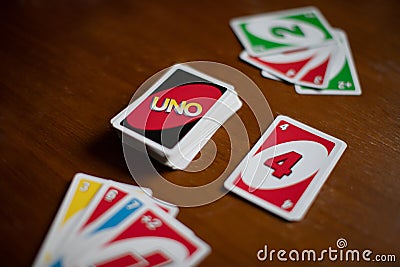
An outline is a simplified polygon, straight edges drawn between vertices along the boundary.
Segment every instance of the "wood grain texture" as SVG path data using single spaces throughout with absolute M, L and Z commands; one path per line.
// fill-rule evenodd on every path
M 269 102 L 274 115 L 284 114 L 343 140 L 348 144 L 348 148 L 319 194 L 304 220 L 297 223 L 288 223 L 232 194 L 227 195 L 214 203 L 196 208 L 182 208 L 178 218 L 212 246 L 212 252 L 199 266 L 263 266 L 269 264 L 256 261 L 256 252 L 266 244 L 273 249 L 325 249 L 330 246 L 335 247 L 336 239 L 346 237 L 350 248 L 368 248 L 377 253 L 397 254 L 397 263 L 385 263 L 384 266 L 398 266 L 400 259 L 400 199 L 399 161 L 400 157 L 400 35 L 398 29 L 400 22 L 400 5 L 398 1 L 127 1 L 61 1 L 21 0 L 0 2 L 0 204 L 0 233 L 3 245 L 0 254 L 0 266 L 30 266 L 36 254 L 74 174 L 83 172 L 128 183 L 133 183 L 123 157 L 120 140 L 109 125 L 109 120 L 127 104 L 138 86 L 155 73 L 175 63 L 198 60 L 208 60 L 227 64 L 245 73 L 258 85 Z M 227 23 L 233 17 L 297 7 L 316 5 L 332 25 L 347 32 L 363 90 L 362 96 L 308 96 L 296 94 L 292 85 L 261 78 L 259 70 L 240 61 L 237 56 L 242 49 Z M 259 138 L 260 134 L 250 122 L 246 125 L 252 145 Z M 222 131 L 212 139 L 218 144 L 225 139 Z M 245 107 L 238 112 L 243 119 L 251 115 Z M 180 172 L 181 179 L 190 179 L 191 173 Z M 274 263 L 280 266 L 294 266 L 294 262 Z M 326 266 L 331 263 L 326 261 L 312 264 L 316 266 Z M 348 266 L 346 262 L 336 262 L 333 266 Z M 224 162 L 220 160 L 215 168 L 223 168 Z M 173 171 L 167 170 L 169 176 L 174 177 Z M 373 262 L 364 266 L 376 266 Z

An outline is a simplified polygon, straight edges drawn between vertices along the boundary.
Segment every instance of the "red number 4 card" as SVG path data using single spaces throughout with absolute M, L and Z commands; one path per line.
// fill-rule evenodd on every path
M 342 141 L 285 116 L 278 116 L 256 144 L 224 183 L 225 188 L 258 205 L 290 221 L 297 221 L 302 219 L 330 173 L 343 153 L 347 145 Z

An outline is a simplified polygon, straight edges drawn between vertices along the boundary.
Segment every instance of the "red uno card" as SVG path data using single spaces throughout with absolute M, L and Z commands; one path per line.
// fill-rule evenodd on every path
M 171 266 L 192 266 L 198 263 L 210 250 L 209 246 L 197 237 L 183 225 L 167 214 L 151 207 L 146 207 L 134 216 L 128 221 L 123 223 L 123 225 L 119 231 L 113 231 L 107 234 L 103 240 L 108 240 L 101 245 L 97 244 L 97 248 L 81 255 L 75 259 L 76 266 L 126 266 L 119 263 L 123 262 L 129 262 L 134 266 L 163 266 L 167 264 L 171 264 Z
M 235 170 L 225 182 L 225 187 L 244 198 L 290 221 L 301 220 L 311 204 L 347 146 L 344 142 L 285 116 L 278 116 L 275 120 Z
M 273 76 L 291 83 L 317 88 L 325 88 L 329 81 L 328 77 L 332 66 L 332 60 L 337 48 L 333 45 L 315 48 L 305 49 L 261 57 L 253 57 L 249 55 L 244 51 L 240 54 L 240 58 L 244 61 L 249 63 L 273 75 Z

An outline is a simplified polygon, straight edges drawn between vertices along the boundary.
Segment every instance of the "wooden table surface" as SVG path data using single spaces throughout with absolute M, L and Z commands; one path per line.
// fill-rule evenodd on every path
M 397 254 L 397 263 L 386 263 L 382 266 L 400 266 L 400 173 L 399 169 L 400 111 L 400 5 L 397 1 L 150 1 L 2 1 L 0 5 L 0 149 L 0 205 L 1 266 L 30 266 L 44 238 L 74 174 L 82 172 L 134 184 L 124 160 L 120 140 L 109 124 L 110 118 L 126 106 L 135 90 L 151 75 L 178 62 L 205 60 L 227 64 L 245 73 L 257 84 L 267 99 L 274 115 L 284 114 L 345 141 L 348 147 L 304 219 L 296 223 L 289 223 L 232 194 L 228 194 L 216 202 L 196 208 L 181 208 L 178 218 L 213 248 L 211 253 L 199 266 L 266 266 L 271 263 L 257 261 L 256 254 L 265 244 L 272 249 L 326 249 L 330 246 L 334 248 L 338 238 L 346 238 L 349 248 L 370 249 L 376 254 Z M 362 87 L 362 96 L 308 96 L 296 94 L 292 85 L 261 78 L 259 70 L 239 60 L 238 55 L 242 48 L 229 26 L 228 21 L 233 17 L 304 6 L 315 5 L 320 9 L 332 26 L 345 30 L 348 35 Z M 192 173 L 165 170 L 166 175 L 189 179 Z M 347 266 L 346 262 L 331 262 L 326 260 L 311 266 Z M 251 146 L 258 140 L 260 133 L 248 126 Z M 247 108 L 239 111 L 241 119 L 249 116 Z M 274 263 L 283 266 L 294 266 L 293 262 L 280 263 L 275 259 Z M 213 139 L 217 144 L 224 136 L 218 134 Z M 375 261 L 364 266 L 380 266 Z M 221 168 L 222 164 L 214 164 L 211 168 Z

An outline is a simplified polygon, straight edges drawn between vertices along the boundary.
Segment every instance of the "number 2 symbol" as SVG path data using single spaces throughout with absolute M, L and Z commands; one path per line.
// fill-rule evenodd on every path
M 299 26 L 298 25 L 294 25 L 290 30 L 290 28 L 280 27 L 275 27 L 271 29 L 272 34 L 278 37 L 284 38 L 287 32 L 288 33 L 292 35 L 295 35 L 304 37 L 305 36 L 303 32 Z

